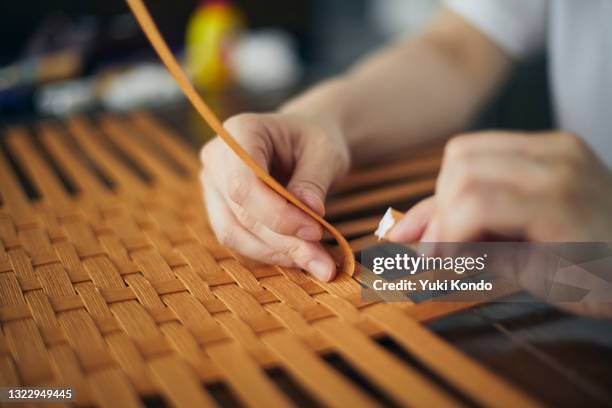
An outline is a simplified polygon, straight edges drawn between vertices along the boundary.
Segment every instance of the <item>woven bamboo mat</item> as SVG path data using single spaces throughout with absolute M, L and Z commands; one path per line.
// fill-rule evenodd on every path
M 32 129 L 10 128 L 3 133 L 0 160 L 0 386 L 51 385 L 74 387 L 79 405 L 132 406 L 163 402 L 175 406 L 282 406 L 318 404 L 324 406 L 458 406 L 472 404 L 490 406 L 524 406 L 536 404 L 528 397 L 427 330 L 422 323 L 474 305 L 466 302 L 368 303 L 361 301 L 359 279 L 343 275 L 329 283 L 319 283 L 297 270 L 259 264 L 243 258 L 217 243 L 205 217 L 197 175 L 199 165 L 195 152 L 149 114 L 141 113 L 122 117 L 102 115 L 92 119 L 76 118 L 63 123 L 35 125 Z M 440 150 L 422 151 L 418 159 L 355 173 L 339 184 L 327 212 L 357 251 L 372 242 L 370 234 L 378 221 L 381 208 L 391 203 L 410 202 L 432 192 L 440 158 Z M 392 351 L 380 339 L 396 345 Z

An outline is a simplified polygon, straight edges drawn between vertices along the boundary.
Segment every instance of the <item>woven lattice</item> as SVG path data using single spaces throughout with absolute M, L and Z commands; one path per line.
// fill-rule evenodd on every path
M 419 406 L 464 405 L 468 400 L 484 405 L 525 406 L 533 401 L 428 331 L 421 323 L 473 305 L 468 303 L 365 303 L 360 299 L 359 273 L 353 278 L 343 274 L 330 283 L 321 283 L 296 270 L 254 263 L 217 244 L 205 216 L 197 175 L 197 155 L 168 130 L 145 113 L 122 118 L 111 116 L 71 120 L 64 124 L 43 124 L 31 130 L 16 127 L 5 131 L 0 166 L 0 317 L 3 325 L 0 340 L 0 385 L 63 385 L 75 388 L 78 404 L 108 406 L 139 406 L 151 396 L 176 406 L 200 406 L 242 404 L 257 406 L 283 406 L 305 401 L 330 406 L 372 406 L 390 403 Z M 358 250 L 368 243 L 379 216 L 369 211 L 392 202 L 409 201 L 432 192 L 440 151 L 431 150 L 419 159 L 351 175 L 337 187 L 337 198 L 329 204 L 328 215 L 342 221 L 336 224 Z M 375 341 L 386 336 L 437 377 L 436 381 Z M 351 372 L 337 367 L 340 360 Z

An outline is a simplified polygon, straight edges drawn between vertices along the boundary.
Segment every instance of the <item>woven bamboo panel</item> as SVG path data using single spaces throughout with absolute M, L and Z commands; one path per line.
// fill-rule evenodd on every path
M 133 406 L 164 402 L 174 406 L 284 406 L 317 404 L 323 406 L 459 406 L 471 403 L 488 406 L 535 405 L 532 400 L 427 330 L 421 323 L 469 307 L 472 302 L 368 303 L 361 301 L 359 276 L 340 275 L 332 283 L 319 282 L 297 270 L 251 262 L 217 243 L 206 219 L 197 174 L 199 166 L 196 154 L 168 129 L 144 112 L 122 117 L 102 115 L 92 119 L 76 118 L 60 124 L 40 124 L 31 129 L 13 128 L 4 131 L 0 161 L 0 386 L 51 385 L 74 387 L 78 405 Z M 423 151 L 419 159 L 356 173 L 339 184 L 327 211 L 358 251 L 369 243 L 381 208 L 394 202 L 409 202 L 432 192 L 440 157 L 440 150 Z M 380 339 L 392 342 L 428 372 L 386 348 Z

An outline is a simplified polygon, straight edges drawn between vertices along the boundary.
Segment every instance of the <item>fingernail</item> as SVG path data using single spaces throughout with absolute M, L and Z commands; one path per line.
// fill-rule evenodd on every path
M 308 271 L 318 279 L 322 281 L 329 281 L 332 272 L 330 267 L 324 262 L 315 259 L 307 263 L 307 267 Z
M 308 241 L 318 241 L 322 238 L 322 234 L 321 229 L 316 227 L 309 226 L 307 227 L 303 227 L 298 230 L 297 234 L 296 234 L 298 238 Z

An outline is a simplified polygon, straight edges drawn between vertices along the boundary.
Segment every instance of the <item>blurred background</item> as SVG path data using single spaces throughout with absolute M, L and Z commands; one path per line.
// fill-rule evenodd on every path
M 441 5 L 438 0 L 268 0 L 264 2 L 253 0 L 177 0 L 173 1 L 149 0 L 148 5 L 161 30 L 201 91 L 223 118 L 241 111 L 259 111 L 273 109 L 293 94 L 322 79 L 341 72 L 369 51 L 396 39 L 417 34 Z M 193 114 L 169 76 L 161 66 L 122 0 L 49 0 L 44 2 L 6 1 L 0 3 L 0 125 L 107 110 L 120 112 L 137 109 L 152 109 L 177 124 L 200 143 L 209 135 L 209 131 Z M 517 68 L 510 83 L 473 126 L 537 129 L 550 127 L 545 55 Z

